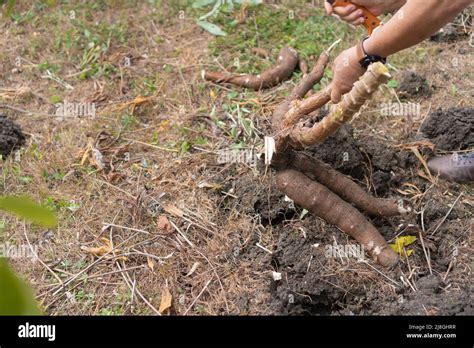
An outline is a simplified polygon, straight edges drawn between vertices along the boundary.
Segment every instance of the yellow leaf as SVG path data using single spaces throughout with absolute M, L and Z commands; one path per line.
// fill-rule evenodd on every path
M 212 101 L 215 101 L 217 98 L 216 92 L 214 90 L 210 90 L 209 93 Z
M 92 166 L 93 166 L 100 170 L 104 169 L 105 165 L 103 156 L 102 154 L 94 145 L 93 139 L 89 138 L 89 140 L 87 146 L 83 151 L 82 149 L 81 164 L 82 166 L 88 163 Z
M 159 312 L 162 314 L 170 309 L 172 305 L 172 296 L 168 288 L 169 287 L 164 286 L 162 290 L 160 307 L 159 308 Z
M 401 236 L 396 238 L 395 243 L 389 245 L 394 251 L 401 255 L 404 251 L 404 247 L 405 247 L 414 243 L 417 239 L 415 236 Z M 408 256 L 410 256 L 413 252 L 413 250 L 406 250 L 407 257 Z
M 103 243 L 104 244 L 97 247 L 81 247 L 82 250 L 87 252 L 95 256 L 96 256 L 100 257 L 105 255 L 108 254 L 107 257 L 112 258 L 113 256 L 112 252 L 113 248 L 112 242 L 106 238 L 102 237 L 101 239 Z M 128 260 L 128 258 L 123 256 L 118 258 L 118 259 L 123 260 Z M 116 254 L 117 253 L 121 253 L 119 249 L 115 249 Z

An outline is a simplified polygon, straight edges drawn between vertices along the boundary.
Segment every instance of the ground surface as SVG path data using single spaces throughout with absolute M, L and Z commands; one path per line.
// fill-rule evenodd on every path
M 269 133 L 271 112 L 302 75 L 296 71 L 293 81 L 260 93 L 206 83 L 201 78 L 202 69 L 255 73 L 270 66 L 282 45 L 291 44 L 310 63 L 337 38 L 344 39 L 337 52 L 355 42 L 363 33 L 325 16 L 317 6 L 295 1 L 234 11 L 216 19 L 230 35 L 217 39 L 197 27 L 194 20 L 205 12 L 192 9 L 185 1 L 112 2 L 100 1 L 51 7 L 20 2 L 11 22 L 0 21 L 0 112 L 9 119 L 0 118 L 1 192 L 9 194 L 27 194 L 58 212 L 60 223 L 58 230 L 44 230 L 7 215 L 0 215 L 1 236 L 10 243 L 38 245 L 40 260 L 12 260 L 13 267 L 31 283 L 45 311 L 51 314 L 154 314 L 171 299 L 171 314 L 343 314 L 431 314 L 436 315 L 473 314 L 471 281 L 473 264 L 472 236 L 474 200 L 472 186 L 452 184 L 429 176 L 421 162 L 435 153 L 473 149 L 473 49 L 469 12 L 460 18 L 446 34 L 393 57 L 390 67 L 394 79 L 380 90 L 354 121 L 325 143 L 306 150 L 356 180 L 371 193 L 383 197 L 402 197 L 411 201 L 417 213 L 404 218 L 371 219 L 380 232 L 392 243 L 397 236 L 417 236 L 411 257 L 403 256 L 395 268 L 387 269 L 351 258 L 327 257 L 325 251 L 329 245 L 354 243 L 349 237 L 290 203 L 276 190 L 272 171 L 262 165 L 220 164 L 218 151 L 232 149 L 263 149 L 263 136 Z M 56 103 L 96 103 L 96 117 L 56 117 Z M 381 105 L 400 102 L 419 105 L 420 113 L 382 112 Z M 3 137 L 21 133 L 9 121 L 19 124 L 27 138 L 20 151 L 21 136 L 13 143 Z M 107 242 L 115 247 L 114 252 L 99 259 L 90 248 L 101 246 L 108 250 Z M 251 52 L 256 46 L 269 52 L 268 60 Z M 330 69 L 316 89 L 329 84 Z M 274 272 L 281 273 L 281 280 L 274 280 Z

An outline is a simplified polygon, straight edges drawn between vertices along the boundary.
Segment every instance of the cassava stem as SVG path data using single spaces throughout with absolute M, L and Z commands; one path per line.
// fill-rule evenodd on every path
M 277 62 L 274 66 L 258 75 L 249 75 L 251 74 L 239 75 L 216 72 L 204 72 L 203 75 L 204 79 L 217 83 L 228 83 L 247 88 L 258 90 L 272 87 L 277 85 L 291 77 L 297 65 L 299 60 L 297 52 L 292 47 L 285 46 L 280 51 Z
M 317 182 L 312 180 L 305 175 L 293 169 L 287 169 L 277 173 L 276 180 L 278 188 L 294 201 L 297 204 L 307 209 L 312 213 L 322 218 L 327 222 L 335 225 L 358 241 L 372 256 L 377 262 L 384 266 L 392 266 L 398 262 L 398 255 L 389 247 L 384 239 L 375 228 L 358 210 L 322 185 Z
M 320 81 L 323 76 L 325 67 L 327 66 L 329 59 L 329 55 L 327 52 L 323 52 L 318 60 L 318 61 L 312 71 L 308 74 L 304 76 L 297 86 L 295 86 L 290 94 L 285 101 L 278 105 L 274 110 L 272 120 L 272 124 L 281 128 L 282 120 L 285 115 L 288 111 L 293 103 L 302 98 L 312 89 L 314 85 Z
M 378 62 L 369 66 L 367 71 L 358 82 L 356 82 L 353 88 L 348 94 L 344 95 L 343 99 L 335 108 L 332 112 L 321 121 L 310 127 L 295 126 L 290 132 L 289 136 L 292 142 L 303 146 L 307 146 L 324 141 L 328 137 L 336 131 L 345 123 L 351 120 L 354 114 L 358 112 L 363 104 L 368 100 L 381 84 L 385 83 L 390 77 L 388 70 L 382 63 Z M 304 110 L 308 113 L 315 110 Z M 292 112 L 291 108 L 287 115 Z

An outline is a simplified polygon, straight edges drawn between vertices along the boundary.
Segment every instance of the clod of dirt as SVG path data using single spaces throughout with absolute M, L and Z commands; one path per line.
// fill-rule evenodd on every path
M 364 158 L 360 151 L 357 143 L 353 135 L 353 128 L 349 125 L 345 125 L 339 129 L 339 131 L 320 144 L 311 145 L 307 150 L 308 153 L 313 156 L 332 166 L 335 169 L 345 174 L 357 179 L 362 179 L 364 176 Z
M 396 89 L 399 97 L 407 99 L 417 97 L 429 97 L 431 94 L 431 89 L 427 81 L 424 77 L 419 75 L 415 71 L 407 70 L 402 72 L 399 78 L 399 84 Z
M 0 155 L 4 157 L 8 156 L 11 152 L 17 148 L 21 147 L 24 143 L 26 138 L 21 129 L 18 125 L 9 119 L 4 116 L 0 116 Z
M 372 313 L 378 315 L 468 315 L 472 315 L 474 310 L 468 289 L 461 289 L 461 291 L 446 292 L 442 290 L 443 285 L 439 276 L 429 275 L 418 280 L 416 284 L 418 289 L 417 293 L 409 293 L 401 297 L 401 301 L 394 303 L 380 303 L 379 310 Z M 372 307 L 377 309 L 377 306 Z
M 290 204 L 283 199 L 284 196 L 277 190 L 270 190 L 269 186 L 275 187 L 276 183 L 261 182 L 257 181 L 253 175 L 244 175 L 238 177 L 235 181 L 225 183 L 224 190 L 232 190 L 238 195 L 236 210 L 245 214 L 256 215 L 260 217 L 260 222 L 263 226 L 280 224 L 284 219 L 291 219 L 295 213 L 294 209 L 290 208 Z
M 338 305 L 345 295 L 344 291 L 328 283 L 322 275 L 325 267 L 320 267 L 320 263 L 328 260 L 324 257 L 325 250 L 323 246 L 332 243 L 332 234 L 321 230 L 314 222 L 307 221 L 303 224 L 310 224 L 304 228 L 309 232 L 306 238 L 291 228 L 285 227 L 280 229 L 277 249 L 273 256 L 273 263 L 277 265 L 279 270 L 285 273 L 284 281 L 272 283 L 272 290 L 274 298 L 271 306 L 275 312 L 285 315 L 329 315 L 342 308 Z M 335 227 L 334 232 L 337 236 L 339 232 Z M 322 245 L 316 249 L 314 245 Z M 314 260 L 313 266 L 309 263 Z
M 335 169 L 358 180 L 364 180 L 366 176 L 370 177 L 374 188 L 378 196 L 386 196 L 389 192 L 391 186 L 395 187 L 399 185 L 402 180 L 401 169 L 405 169 L 416 165 L 416 160 L 412 153 L 400 151 L 389 147 L 374 138 L 365 137 L 362 139 L 355 139 L 353 135 L 353 128 L 349 125 L 345 125 L 336 133 L 327 139 L 324 143 L 311 146 L 306 150 L 309 154 L 321 160 L 330 165 Z
M 474 146 L 474 109 L 470 108 L 451 108 L 445 111 L 441 109 L 436 110 L 427 117 L 420 128 L 420 131 L 430 139 L 431 139 L 438 149 L 450 151 L 468 149 Z
M 459 32 L 457 28 L 453 23 L 449 23 L 444 27 L 437 33 L 431 37 L 431 40 L 437 42 L 454 42 L 464 36 Z

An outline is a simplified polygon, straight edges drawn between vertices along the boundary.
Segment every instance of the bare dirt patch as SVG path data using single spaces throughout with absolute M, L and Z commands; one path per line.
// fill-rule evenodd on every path
M 448 151 L 465 150 L 474 147 L 474 109 L 470 108 L 450 108 L 445 110 L 441 109 L 436 110 L 427 117 L 421 126 L 420 131 L 433 141 L 437 148 Z
M 0 115 L 0 154 L 4 157 L 8 156 L 12 151 L 19 148 L 25 143 L 26 137 L 23 133 L 19 125 L 15 123 L 6 117 Z

